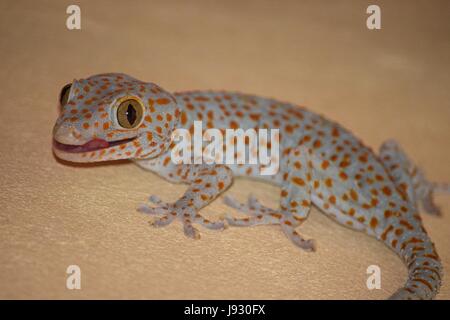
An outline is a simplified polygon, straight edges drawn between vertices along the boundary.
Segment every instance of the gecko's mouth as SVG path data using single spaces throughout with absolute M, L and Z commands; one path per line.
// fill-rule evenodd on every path
M 133 138 L 121 139 L 123 140 L 108 141 L 101 139 L 96 138 L 89 141 L 82 145 L 74 145 L 64 144 L 57 141 L 53 138 L 53 147 L 58 150 L 63 152 L 70 153 L 79 153 L 90 152 L 108 148 L 119 145 L 128 143 L 137 138 L 138 137 L 131 137 Z

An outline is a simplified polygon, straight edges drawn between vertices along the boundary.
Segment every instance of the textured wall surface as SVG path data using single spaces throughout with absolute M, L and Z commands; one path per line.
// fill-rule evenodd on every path
M 338 225 L 314 209 L 300 230 L 305 237 L 317 239 L 317 253 L 303 252 L 294 247 L 276 226 L 226 230 L 218 233 L 201 229 L 202 239 L 195 241 L 186 239 L 178 222 L 163 229 L 153 229 L 148 224 L 149 218 L 136 212 L 135 208 L 151 194 L 157 194 L 166 200 L 175 200 L 185 190 L 184 186 L 171 184 L 127 162 L 98 165 L 71 165 L 56 161 L 51 150 L 51 130 L 57 115 L 56 101 L 60 88 L 70 80 L 102 72 L 124 72 L 141 79 L 156 82 L 169 91 L 193 89 L 227 89 L 263 95 L 304 105 L 343 124 L 376 150 L 388 138 L 396 138 L 415 162 L 421 165 L 432 180 L 450 180 L 450 16 L 450 1 L 376 1 L 382 8 L 382 30 L 372 32 L 365 27 L 367 1 L 223 1 L 219 3 L 190 1 L 145 1 L 140 2 L 78 1 L 82 11 L 82 31 L 68 31 L 65 26 L 67 1 L 2 1 L 0 5 L 0 111 L 2 123 L 0 130 L 0 298 L 201 298 L 308 299 L 312 298 L 377 299 L 385 298 L 406 281 L 406 269 L 397 256 L 372 238 Z M 436 196 L 444 214 L 441 218 L 424 216 L 424 222 L 441 256 L 447 275 L 450 270 L 450 197 Z M 278 190 L 272 186 L 239 178 L 228 192 L 243 201 L 250 190 L 268 206 L 277 206 Z M 72 264 L 80 265 L 82 273 L 82 290 L 66 290 L 66 267 Z M 366 287 L 366 268 L 374 263 L 382 269 L 382 289 L 369 291 Z M 229 210 L 220 199 L 202 211 L 206 216 L 215 217 Z M 446 275 L 439 299 L 450 299 L 450 283 Z

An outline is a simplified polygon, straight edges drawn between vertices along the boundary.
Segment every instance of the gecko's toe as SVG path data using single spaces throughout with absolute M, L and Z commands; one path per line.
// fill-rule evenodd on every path
M 252 194 L 251 193 L 248 197 L 248 201 L 247 202 L 249 207 L 262 207 L 262 206 L 258 199 Z
M 140 204 L 136 209 L 137 211 L 145 214 L 154 215 L 160 214 L 160 213 L 157 209 L 159 208 L 149 207 L 148 205 L 144 204 Z
M 436 216 L 440 216 L 442 215 L 441 210 L 435 203 L 433 197 L 433 192 L 431 191 L 422 199 L 421 199 L 423 210 L 428 214 Z
M 306 247 L 304 249 L 309 252 L 315 252 L 317 249 L 317 244 L 316 240 L 312 239 L 308 239 L 310 240 L 306 240 Z
M 269 208 L 262 205 L 256 197 L 250 194 L 246 204 L 241 203 L 233 198 L 228 196 L 224 196 L 224 202 L 226 205 L 243 213 L 253 216 L 260 214 L 264 215 L 275 212 L 274 210 Z
M 294 243 L 295 244 L 303 250 L 307 252 L 315 252 L 317 249 L 317 245 L 315 240 L 313 239 L 304 240 L 298 241 L 298 239 L 292 239 L 292 240 Z
M 187 237 L 197 240 L 201 238 L 199 231 L 190 224 L 185 223 L 184 226 L 184 232 Z
M 150 225 L 157 228 L 159 227 L 163 227 L 168 225 L 173 221 L 174 217 L 173 215 L 167 214 L 166 215 L 153 219 L 155 220 L 149 221 L 149 223 Z
M 226 205 L 237 210 L 242 210 L 243 208 L 243 204 L 242 204 L 238 201 L 232 197 L 228 196 L 225 196 L 223 201 L 225 205 Z
M 152 195 L 148 197 L 148 201 L 152 203 L 160 205 L 164 203 L 163 202 L 157 195 Z

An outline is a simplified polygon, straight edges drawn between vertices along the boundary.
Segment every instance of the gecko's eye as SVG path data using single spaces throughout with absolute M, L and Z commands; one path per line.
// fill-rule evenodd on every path
M 64 106 L 68 101 L 70 91 L 72 84 L 66 84 L 61 90 L 59 98 L 59 103 L 60 101 L 61 106 Z
M 140 124 L 143 117 L 143 113 L 144 109 L 141 103 L 134 99 L 128 99 L 122 102 L 121 102 L 117 109 L 117 118 L 118 124 L 122 127 L 127 129 L 131 129 L 135 128 Z

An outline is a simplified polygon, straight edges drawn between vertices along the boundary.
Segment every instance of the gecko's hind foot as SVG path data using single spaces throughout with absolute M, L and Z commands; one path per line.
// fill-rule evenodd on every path
M 235 218 L 228 214 L 225 215 L 225 218 L 228 223 L 233 226 L 246 226 L 268 224 L 278 224 L 281 217 L 281 215 L 274 210 L 264 206 L 251 194 L 248 198 L 247 204 L 243 204 L 231 197 L 227 196 L 224 197 L 224 203 L 228 206 L 248 215 L 248 217 L 244 218 Z
M 316 242 L 312 239 L 305 240 L 295 229 L 302 221 L 290 214 L 282 214 L 273 209 L 263 206 L 254 196 L 250 195 L 248 199 L 247 204 L 243 204 L 232 198 L 227 196 L 223 199 L 225 204 L 243 213 L 248 215 L 248 217 L 242 218 L 238 218 L 232 217 L 229 213 L 224 216 L 229 225 L 234 226 L 248 226 L 261 225 L 276 224 L 280 225 L 286 236 L 297 246 L 306 251 L 311 252 L 316 250 Z
M 147 200 L 157 206 L 153 207 L 146 204 L 141 204 L 136 210 L 146 214 L 158 216 L 149 222 L 152 227 L 163 227 L 169 225 L 175 218 L 179 218 L 183 224 L 183 229 L 186 236 L 193 239 L 200 239 L 200 232 L 191 224 L 193 223 L 197 223 L 211 230 L 222 230 L 226 228 L 224 221 L 211 221 L 205 218 L 201 215 L 191 206 L 182 203 L 178 201 L 174 203 L 167 203 L 162 201 L 159 197 L 153 195 Z

